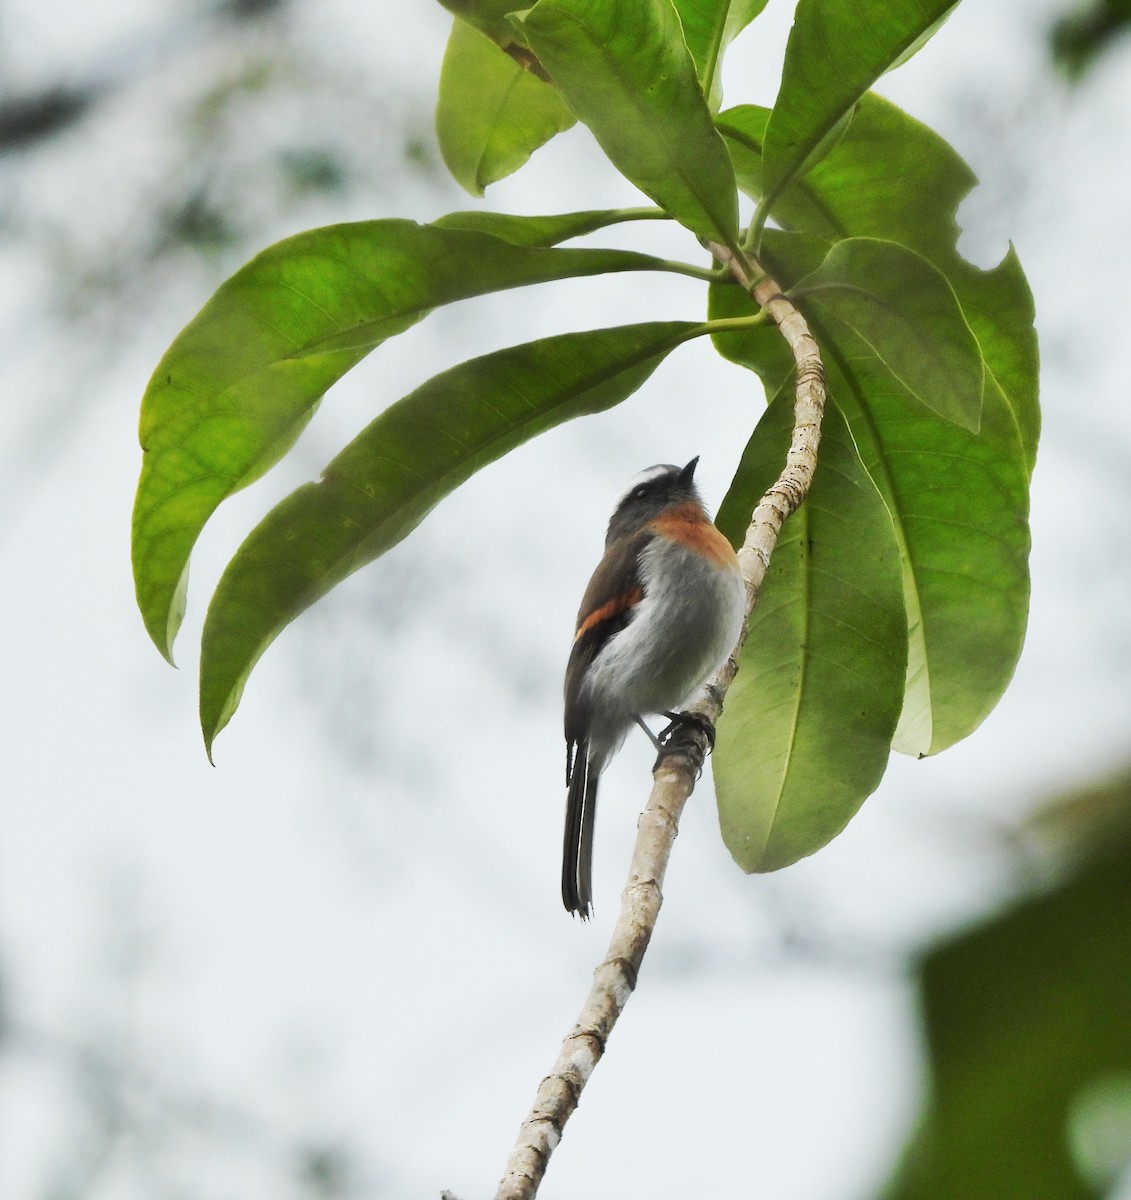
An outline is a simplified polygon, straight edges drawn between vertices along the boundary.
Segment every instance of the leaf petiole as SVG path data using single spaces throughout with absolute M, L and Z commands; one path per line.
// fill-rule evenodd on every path
M 756 313 L 746 316 L 714 319 L 708 321 L 696 332 L 695 337 L 704 334 L 712 334 L 743 331 L 761 327 L 771 323 L 772 319 L 769 313 L 765 308 Z

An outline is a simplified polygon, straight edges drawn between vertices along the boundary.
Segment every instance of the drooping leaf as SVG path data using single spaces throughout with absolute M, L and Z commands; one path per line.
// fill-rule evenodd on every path
M 716 130 L 671 0 L 539 0 L 521 23 L 522 30 L 571 110 L 589 127 L 611 161 L 636 186 L 696 234 L 734 247 L 737 237 L 737 195 L 733 173 L 723 140 Z
M 1012 676 L 1024 638 L 1028 605 L 1028 468 L 1011 410 L 993 385 L 984 391 L 981 426 L 977 435 L 914 405 L 909 395 L 868 349 L 843 337 L 825 354 L 831 392 L 848 418 L 863 461 L 889 506 L 901 546 L 910 640 L 907 688 L 894 748 L 919 756 L 938 752 L 971 733 L 994 707 Z
M 646 220 L 668 219 L 662 209 L 648 207 L 627 209 L 597 210 L 542 216 L 511 215 L 483 210 L 462 211 L 446 214 L 432 223 L 435 227 L 479 231 L 520 246 L 547 247 L 619 223 Z
M 975 432 L 979 425 L 984 373 L 980 348 L 945 277 L 922 256 L 896 243 L 869 238 L 851 238 L 835 243 L 818 269 L 804 277 L 790 290 L 802 307 L 838 319 L 855 331 L 915 399 L 941 416 Z
M 180 622 L 189 555 L 203 525 L 225 498 L 260 476 L 290 448 L 326 389 L 385 339 L 411 326 L 435 307 L 459 299 L 531 283 L 615 271 L 665 268 L 660 260 L 620 250 L 522 248 L 478 232 L 439 229 L 396 219 L 319 228 L 287 239 L 265 250 L 224 283 L 171 345 L 152 376 L 142 403 L 140 439 L 145 452 L 133 516 L 133 562 L 137 598 L 147 629 L 158 648 L 168 658 Z
M 784 60 L 781 86 L 765 133 L 763 190 L 771 201 L 813 161 L 814 152 L 844 124 L 854 106 L 878 78 L 897 65 L 934 32 L 958 0 L 830 0 L 799 0 Z
M 716 108 L 719 93 L 718 75 L 723 53 L 730 42 L 763 11 L 768 0 L 673 0 L 680 19 L 685 39 L 694 62 L 702 90 Z
M 248 537 L 226 569 L 210 605 L 203 636 L 201 664 L 201 722 L 208 747 L 237 707 L 246 679 L 265 649 L 291 620 L 354 571 L 379 556 L 407 535 L 437 503 L 475 472 L 541 432 L 574 417 L 610 408 L 634 392 L 672 348 L 703 331 L 703 325 L 667 322 L 561 335 L 503 350 L 459 365 L 437 376 L 383 412 L 325 468 L 321 481 L 298 489 L 274 508 Z
M 883 98 L 870 93 L 862 98 L 847 133 L 830 154 L 783 192 L 771 206 L 774 219 L 787 228 L 796 228 L 825 237 L 830 244 L 847 237 L 879 238 L 900 243 L 926 257 L 947 277 L 979 342 L 991 386 L 997 386 L 1013 412 L 1030 471 L 1034 464 L 1040 424 L 1037 402 L 1038 360 L 1032 297 L 1016 256 L 1011 252 L 994 270 L 981 271 L 958 253 L 957 207 L 977 181 L 968 166 L 941 137 Z M 724 112 L 720 118 L 741 187 L 758 200 L 762 195 L 761 147 L 768 110 L 745 106 Z
M 816 851 L 840 831 L 883 777 L 901 705 L 906 667 L 907 637 L 898 542 L 886 506 L 859 458 L 847 425 L 833 404 L 826 411 L 816 473 L 808 499 L 787 522 L 778 541 L 719 726 L 713 761 L 722 835 L 735 860 L 747 871 L 771 871 Z M 756 428 L 719 515 L 720 527 L 733 540 L 740 538 L 755 503 L 780 472 L 793 424 L 793 394 L 791 386 L 781 391 Z
M 441 154 L 452 175 L 471 195 L 482 195 L 485 187 L 519 169 L 534 151 L 576 121 L 552 87 L 526 70 L 487 36 L 458 18 L 453 24 L 440 75 L 436 125 Z

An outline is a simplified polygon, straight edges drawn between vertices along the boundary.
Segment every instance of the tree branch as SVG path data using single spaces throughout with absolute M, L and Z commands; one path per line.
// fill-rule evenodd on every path
M 662 903 L 662 884 L 682 811 L 699 774 L 728 689 L 736 675 L 747 623 L 729 659 L 693 698 L 688 710 L 706 717 L 710 727 L 679 726 L 654 768 L 654 785 L 640 821 L 628 881 L 621 898 L 621 909 L 606 956 L 598 968 L 577 1023 L 566 1037 L 551 1073 L 541 1082 L 529 1117 L 523 1122 L 495 1200 L 530 1200 L 535 1196 L 549 1160 L 593 1070 L 604 1052 L 609 1034 L 631 994 Z M 726 247 L 708 242 L 708 250 L 772 317 L 792 350 L 796 365 L 795 419 L 791 444 L 782 473 L 756 506 L 738 557 L 746 588 L 747 618 L 758 598 L 780 530 L 807 495 L 815 470 L 825 398 L 825 376 L 819 350 L 803 317 L 776 284 Z
M 786 519 L 796 511 L 808 493 L 816 466 L 826 395 L 825 372 L 818 345 L 809 330 L 806 320 L 769 275 L 755 274 L 748 262 L 735 257 L 729 249 L 717 243 L 707 243 L 707 248 L 775 322 L 793 353 L 796 373 L 793 432 L 784 467 L 773 485 L 766 491 L 755 508 L 738 556 L 747 594 L 747 619 L 757 601 L 774 547 Z M 732 654 L 713 679 L 704 686 L 705 700 L 691 704 L 691 709 L 717 722 L 725 695 L 738 670 L 738 657 L 746 636 L 748 619 Z

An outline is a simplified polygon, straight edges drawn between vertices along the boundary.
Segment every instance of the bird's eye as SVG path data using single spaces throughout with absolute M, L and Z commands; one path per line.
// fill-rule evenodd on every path
M 646 485 L 641 485 L 634 488 L 630 497 L 634 500 L 640 500 L 644 498 L 648 495 L 649 490 Z

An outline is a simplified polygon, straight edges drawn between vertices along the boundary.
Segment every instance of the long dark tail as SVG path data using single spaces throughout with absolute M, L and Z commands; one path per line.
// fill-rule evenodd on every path
M 597 793 L 600 765 L 591 761 L 589 742 L 583 741 L 577 744 L 576 751 L 567 767 L 568 792 L 563 847 L 562 898 L 566 910 L 587 920 L 591 911 L 592 854 Z

